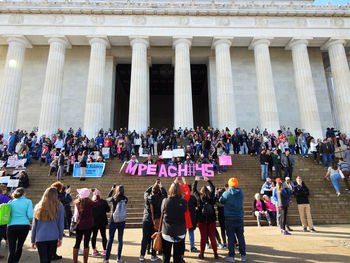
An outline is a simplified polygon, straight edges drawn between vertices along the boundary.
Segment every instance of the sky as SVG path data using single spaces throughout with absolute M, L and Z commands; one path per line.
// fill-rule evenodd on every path
M 314 3 L 316 5 L 324 5 L 328 4 L 329 1 L 332 5 L 345 5 L 346 3 L 350 3 L 350 0 L 315 0 Z

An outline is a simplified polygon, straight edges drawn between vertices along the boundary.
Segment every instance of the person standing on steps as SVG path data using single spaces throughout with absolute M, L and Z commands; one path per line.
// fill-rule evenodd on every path
M 286 235 L 291 235 L 286 229 L 287 216 L 288 208 L 288 201 L 290 196 L 284 188 L 282 182 L 277 182 L 276 187 L 276 194 L 278 202 L 277 204 L 277 208 L 279 211 L 278 215 L 279 217 L 279 221 L 281 230 L 281 234 Z
M 64 207 L 60 202 L 58 198 L 58 193 L 56 188 L 50 186 L 44 193 L 40 202 L 35 206 L 34 213 L 34 218 L 32 226 L 31 242 L 33 249 L 38 249 L 39 257 L 41 263 L 50 263 L 52 259 L 56 253 L 57 247 L 61 247 L 62 243 L 64 228 Z
M 126 213 L 126 205 L 129 199 L 125 196 L 124 187 L 122 184 L 117 187 L 114 185 L 111 190 L 107 197 L 107 201 L 112 202 L 112 212 L 110 220 L 109 229 L 109 236 L 107 248 L 104 263 L 108 263 L 109 261 L 111 251 L 115 233 L 118 229 L 118 244 L 117 259 L 117 263 L 121 263 L 122 261 L 121 256 L 123 244 L 123 236 L 125 227 Z
M 81 171 L 81 176 L 80 181 L 85 181 L 86 179 L 86 170 L 87 164 L 88 154 L 86 150 L 84 150 L 82 154 L 82 158 L 79 164 Z
M 239 250 L 241 257 L 241 261 L 243 262 L 247 261 L 246 250 L 246 246 L 244 234 L 244 223 L 243 219 L 244 215 L 243 203 L 244 195 L 242 191 L 239 187 L 238 181 L 235 177 L 228 180 L 229 189 L 223 193 L 219 200 L 220 203 L 224 204 L 224 211 L 226 230 L 228 238 L 228 244 L 229 252 L 228 256 L 223 259 L 227 262 L 235 262 L 235 248 L 236 242 L 235 237 L 236 235 L 238 240 L 239 246 Z
M 78 253 L 81 242 L 84 236 L 84 243 L 83 262 L 86 263 L 88 262 L 89 250 L 89 245 L 91 234 L 92 229 L 94 225 L 92 211 L 99 203 L 99 200 L 93 201 L 89 198 L 91 190 L 83 187 L 82 189 L 77 189 L 78 194 L 78 198 L 75 202 L 74 209 L 74 216 L 73 214 L 74 219 L 77 224 L 76 231 L 76 240 L 75 245 L 73 249 L 73 263 L 78 263 Z
M 290 155 L 290 152 L 288 148 L 282 156 L 281 161 L 281 162 L 284 172 L 284 178 L 289 176 L 292 181 L 293 168 L 295 164 L 294 158 Z
M 0 184 L 0 205 L 4 203 L 6 204 L 7 203 L 11 200 L 11 198 L 7 196 L 7 189 L 6 185 L 2 184 Z M 6 235 L 7 225 L 0 225 L 0 244 L 3 238 L 6 240 L 7 240 Z M 0 255 L 0 259 L 2 259 L 5 257 L 2 255 Z
M 63 180 L 62 177 L 64 171 L 65 155 L 65 150 L 63 149 L 62 148 L 59 156 L 58 164 L 57 179 L 58 181 L 62 181 Z

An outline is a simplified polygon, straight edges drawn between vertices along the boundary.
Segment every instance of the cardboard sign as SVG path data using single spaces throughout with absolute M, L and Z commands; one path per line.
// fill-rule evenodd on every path
M 87 163 L 87 168 L 86 166 L 85 171 L 86 177 L 102 177 L 105 167 L 105 163 L 98 163 L 94 162 L 96 163 Z M 77 161 L 74 165 L 73 172 L 73 177 L 81 177 L 81 170 L 78 162 Z
M 222 166 L 231 166 L 232 164 L 232 159 L 230 155 L 221 155 L 223 156 L 219 156 L 219 165 Z
M 3 176 L 5 177 L 0 177 L 0 184 L 8 184 L 9 179 L 10 181 L 10 176 Z
M 27 159 L 21 159 L 17 160 L 13 158 L 9 157 L 8 160 L 7 164 L 7 168 L 12 168 L 20 166 L 24 167 L 25 163 L 26 163 Z
M 109 159 L 110 157 L 110 148 L 108 147 L 103 147 L 102 150 L 102 155 L 105 159 Z
M 174 149 L 173 152 L 173 157 L 184 157 L 185 155 L 184 149 Z
M 162 155 L 163 159 L 171 159 L 173 156 L 173 151 L 162 151 Z
M 8 182 L 7 187 L 12 188 L 17 188 L 19 184 L 19 179 L 9 179 Z

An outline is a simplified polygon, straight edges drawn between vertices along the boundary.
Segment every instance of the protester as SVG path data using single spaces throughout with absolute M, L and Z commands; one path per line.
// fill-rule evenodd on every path
M 197 217 L 198 226 L 201 235 L 200 250 L 199 258 L 204 260 L 204 255 L 206 242 L 209 237 L 214 254 L 214 258 L 218 259 L 219 257 L 217 253 L 217 245 L 215 237 L 216 223 L 216 216 L 214 207 L 215 203 L 215 188 L 212 182 L 207 177 L 203 177 L 204 181 L 209 184 L 209 189 L 205 185 L 201 189 L 199 193 L 197 189 L 198 181 L 200 181 L 200 177 L 196 176 L 193 188 L 193 192 L 197 199 L 198 203 L 198 219 Z
M 57 247 L 61 247 L 64 229 L 64 208 L 58 199 L 58 193 L 56 188 L 50 186 L 44 193 L 40 202 L 35 206 L 34 213 L 34 218 L 32 226 L 32 231 L 31 240 L 33 249 L 38 249 L 39 257 L 41 263 L 50 263 L 56 252 Z
M 25 197 L 25 192 L 24 188 L 18 187 L 12 195 L 13 200 L 9 203 L 11 208 L 11 218 L 7 230 L 7 235 L 9 246 L 8 263 L 12 263 L 19 262 L 22 254 L 22 248 L 30 229 L 30 221 L 33 217 L 33 208 L 32 201 Z
M 79 164 L 81 170 L 81 174 L 80 181 L 85 181 L 86 179 L 86 174 L 87 158 L 87 151 L 83 151 L 82 158 Z
M 282 154 L 281 162 L 284 172 L 284 177 L 290 177 L 292 180 L 293 168 L 295 164 L 294 158 L 290 155 L 290 151 L 288 150 L 287 149 L 283 155 Z
M 235 246 L 236 244 L 235 239 L 236 235 L 239 243 L 239 251 L 241 255 L 241 261 L 243 262 L 247 261 L 246 250 L 246 245 L 244 235 L 244 224 L 243 220 L 244 214 L 243 203 L 244 195 L 239 186 L 237 178 L 232 178 L 228 180 L 229 189 L 224 192 L 219 200 L 220 203 L 224 204 L 224 212 L 226 229 L 228 238 L 229 255 L 223 259 L 227 262 L 235 262 Z
M 78 253 L 80 246 L 80 244 L 84 236 L 84 246 L 83 257 L 84 263 L 88 263 L 89 249 L 89 245 L 91 234 L 92 229 L 94 225 L 93 218 L 92 209 L 99 205 L 99 200 L 93 201 L 89 198 L 91 190 L 83 187 L 82 189 L 77 189 L 78 194 L 79 194 L 77 199 L 74 203 L 74 221 L 77 225 L 76 230 L 76 240 L 75 244 L 73 248 L 73 263 L 77 263 L 78 257 Z
M 172 246 L 173 248 L 173 263 L 182 263 L 182 256 L 184 253 L 185 243 L 186 226 L 185 213 L 187 210 L 187 201 L 182 198 L 182 194 L 181 187 L 179 183 L 172 183 L 169 189 L 169 197 L 163 200 L 162 205 L 162 216 L 163 220 L 162 223 L 163 263 L 170 263 L 171 254 Z
M 117 259 L 117 263 L 122 262 L 121 257 L 122 250 L 123 246 L 123 238 L 125 226 L 126 214 L 126 205 L 129 199 L 125 195 L 124 190 L 124 186 L 122 185 L 117 186 L 119 187 L 113 186 L 106 200 L 112 203 L 112 212 L 110 220 L 109 229 L 109 237 L 108 242 L 107 249 L 104 262 L 107 263 L 109 262 L 110 255 L 115 233 L 118 229 L 118 244 Z
M 11 198 L 7 196 L 7 189 L 6 185 L 2 184 L 0 184 L 0 205 L 8 203 L 11 199 Z M 2 239 L 5 239 L 7 243 L 6 230 L 7 232 L 7 226 L 6 224 L 4 225 L 0 225 L 0 242 L 1 244 Z M 4 256 L 2 255 L 0 255 L 0 259 L 4 258 Z
M 91 242 L 93 251 L 91 256 L 95 256 L 99 255 L 99 251 L 96 248 L 96 241 L 98 232 L 101 232 L 100 233 L 102 240 L 103 254 L 105 257 L 106 253 L 107 247 L 106 226 L 108 225 L 107 213 L 111 210 L 106 200 L 103 199 L 99 196 L 101 196 L 101 192 L 97 189 L 91 189 L 93 190 L 93 194 L 92 201 L 99 201 L 99 205 L 94 208 L 93 209 L 93 213 L 94 225 L 92 231 L 92 235 Z

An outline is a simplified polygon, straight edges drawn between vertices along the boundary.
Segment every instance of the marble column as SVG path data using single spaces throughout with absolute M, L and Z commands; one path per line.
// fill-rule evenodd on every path
M 70 45 L 65 37 L 51 37 L 48 41 L 50 46 L 47 65 L 43 92 L 38 131 L 39 129 L 39 135 L 46 134 L 44 135 L 50 136 L 56 133 L 56 129 L 59 128 L 59 123 L 61 111 L 61 95 L 62 91 L 63 77 L 65 57 L 65 51 Z
M 209 113 L 210 125 L 215 128 L 219 127 L 218 126 L 217 121 L 218 117 L 217 110 L 217 103 L 216 76 L 216 68 L 215 57 L 211 55 L 208 59 L 207 67 L 208 75 L 208 95 L 209 109 Z
M 14 131 L 16 129 L 17 113 L 19 99 L 22 79 L 22 73 L 25 54 L 26 48 L 31 46 L 27 39 L 23 36 L 7 36 L 8 47 L 7 54 L 4 68 L 3 77 L 0 90 L 0 133 L 8 134 L 10 131 Z
M 349 137 L 350 133 L 350 123 L 349 119 L 350 105 L 350 73 L 346 55 L 344 47 L 345 40 L 336 39 L 332 39 L 323 47 L 328 50 L 329 58 L 331 67 L 331 71 L 334 79 L 335 99 L 338 115 L 338 119 L 341 132 L 346 133 Z
M 96 137 L 98 132 L 102 128 L 110 128 L 108 127 L 103 127 L 104 114 L 103 107 L 104 107 L 103 102 L 104 87 L 105 83 L 104 80 L 105 76 L 106 56 L 106 48 L 110 45 L 107 39 L 103 37 L 94 37 L 89 40 L 91 47 L 89 68 L 87 90 L 85 107 L 84 126 L 84 134 L 89 138 Z
M 261 130 L 267 129 L 270 132 L 276 133 L 280 128 L 276 97 L 275 93 L 272 70 L 270 58 L 269 48 L 270 42 L 268 39 L 254 39 L 249 48 L 254 49 L 255 65 L 256 70 L 257 90 L 259 108 L 259 112 L 260 126 Z
M 149 82 L 147 54 L 147 50 L 149 46 L 148 38 L 140 37 L 136 37 L 134 38 L 130 38 L 130 43 L 132 47 L 132 61 L 131 70 L 130 93 L 129 112 L 128 129 L 132 131 L 134 130 L 139 133 L 144 133 L 147 129 L 148 125 L 149 103 L 148 104 L 149 96 Z
M 323 138 L 321 123 L 317 103 L 316 94 L 313 81 L 311 67 L 310 65 L 307 47 L 309 41 L 305 39 L 293 39 L 288 46 L 292 52 L 293 66 L 294 70 L 295 84 L 298 100 L 299 109 L 300 127 L 311 134 L 316 140 L 319 138 Z
M 214 38 L 213 45 L 211 46 L 215 49 L 216 63 L 216 81 L 217 103 L 217 124 L 219 129 L 225 129 L 227 126 L 232 132 L 236 127 L 236 123 L 235 102 L 233 85 L 231 57 L 230 54 L 231 39 L 227 38 Z
M 177 129 L 180 127 L 183 129 L 188 128 L 188 129 L 193 128 L 193 113 L 192 96 L 191 79 L 190 56 L 191 38 L 175 38 L 174 41 L 173 46 L 175 49 L 175 69 L 174 76 L 175 74 L 174 87 L 174 128 Z

